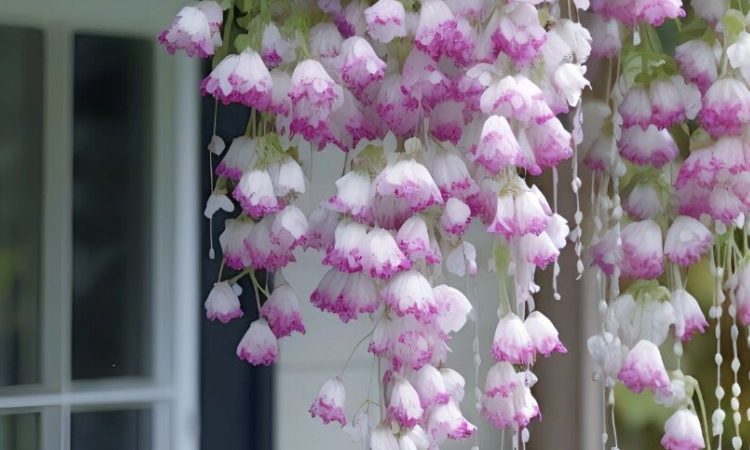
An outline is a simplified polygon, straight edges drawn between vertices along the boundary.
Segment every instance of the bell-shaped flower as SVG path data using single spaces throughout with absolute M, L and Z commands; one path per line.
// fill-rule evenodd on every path
M 714 137 L 719 137 L 727 135 L 739 135 L 746 124 L 750 123 L 750 92 L 744 82 L 730 77 L 725 77 L 714 82 L 703 97 L 702 108 L 699 115 L 700 124 Z
M 463 129 L 465 125 L 465 118 L 463 110 L 463 103 L 452 100 L 447 100 L 437 104 L 431 112 L 430 116 L 429 129 L 432 136 L 439 141 L 448 142 L 457 145 L 461 138 Z
M 421 4 L 419 19 L 414 43 L 416 48 L 428 55 L 433 59 L 437 61 L 445 51 L 448 44 L 454 38 L 457 28 L 457 19 L 445 3 L 441 0 L 427 0 Z
M 220 245 L 224 256 L 224 260 L 229 267 L 236 270 L 241 270 L 250 265 L 250 258 L 244 242 L 249 239 L 254 227 L 253 222 L 248 220 L 232 219 L 225 220 L 225 228 L 219 238 Z
M 633 127 L 637 125 L 644 129 L 648 128 L 651 123 L 652 107 L 649 92 L 647 88 L 640 85 L 635 85 L 624 95 L 623 102 L 619 105 L 618 110 L 622 118 L 622 125 L 626 128 Z
M 438 311 L 438 315 L 436 319 L 436 324 L 442 333 L 447 336 L 451 332 L 457 332 L 462 329 L 466 322 L 468 314 L 472 311 L 472 305 L 462 292 L 454 288 L 447 285 L 440 285 L 433 288 L 433 292 Z
M 661 440 L 661 445 L 667 450 L 697 450 L 704 449 L 705 447 L 701 424 L 695 412 L 685 409 L 680 409 L 675 412 L 666 422 L 664 427 L 665 433 Z
M 323 61 L 329 61 L 340 54 L 342 44 L 344 39 L 335 25 L 329 22 L 322 22 L 313 26 L 309 32 L 309 49 L 312 55 Z
M 237 348 L 236 354 L 240 359 L 244 360 L 253 365 L 270 365 L 276 362 L 278 355 L 278 342 L 269 325 L 265 319 L 261 318 L 251 323 L 249 328 L 242 338 Z
M 522 161 L 519 165 L 528 171 L 533 174 L 540 173 L 539 166 L 544 167 L 556 167 L 561 161 L 569 159 L 573 156 L 572 140 L 572 136 L 564 127 L 557 117 L 553 117 L 542 124 L 532 124 L 524 130 L 523 135 L 526 139 L 533 155 L 533 161 Z M 529 159 L 529 156 L 523 154 L 523 143 L 522 146 L 522 159 Z
M 489 369 L 486 379 L 484 391 L 484 395 L 490 397 L 500 396 L 507 398 L 512 394 L 521 381 L 513 366 L 507 362 L 503 361 L 497 363 Z
M 419 397 L 421 406 L 426 410 L 438 404 L 445 404 L 452 398 L 446 386 L 443 377 L 438 369 L 431 365 L 427 364 L 418 370 L 412 373 L 410 380 Z
M 667 20 L 685 17 L 686 13 L 682 6 L 682 0 L 635 0 L 635 15 L 637 20 L 641 22 L 645 22 L 655 27 L 661 26 Z
M 368 175 L 361 171 L 353 170 L 348 172 L 336 181 L 336 195 L 332 197 L 328 200 L 328 207 L 332 210 L 344 214 L 348 214 L 355 220 L 359 222 L 367 222 L 371 219 L 372 197 L 372 181 Z
M 339 422 L 342 427 L 347 423 L 344 410 L 346 395 L 345 388 L 340 378 L 329 378 L 322 386 L 312 405 L 309 410 L 312 417 L 320 417 L 326 425 L 331 422 Z
M 636 298 L 626 292 L 614 300 L 610 306 L 610 315 L 608 319 L 612 325 L 610 327 L 613 331 L 617 330 L 624 344 L 631 347 L 641 340 L 647 340 L 659 346 L 666 340 L 670 327 L 675 321 L 674 311 L 672 306 L 669 302 L 656 299 L 649 296 Z
M 689 341 L 696 333 L 703 333 L 708 326 L 708 323 L 696 299 L 690 293 L 683 289 L 678 289 L 673 292 L 670 301 L 673 308 L 675 321 L 675 336 L 682 341 Z
M 305 335 L 305 330 L 300 313 L 299 306 L 299 301 L 296 295 L 292 289 L 288 284 L 282 284 L 274 289 L 270 296 L 263 304 L 260 310 L 260 315 L 265 318 L 274 334 L 278 338 L 289 336 L 295 331 Z
M 624 129 L 618 143 L 619 152 L 622 157 L 632 163 L 638 165 L 650 165 L 659 168 L 672 161 L 678 155 L 679 151 L 671 135 L 667 129 L 658 129 L 655 125 L 650 125 L 645 129 L 638 125 L 634 125 Z
M 359 0 L 354 0 L 347 4 L 340 13 L 337 13 L 334 20 L 337 27 L 343 37 L 348 38 L 356 35 L 363 36 L 366 31 L 366 25 L 364 17 L 364 12 L 368 6 L 367 2 Z
M 272 243 L 279 246 L 283 249 L 287 249 L 292 250 L 302 244 L 308 232 L 308 224 L 307 219 L 302 211 L 296 205 L 288 205 L 272 218 L 270 238 Z
M 335 231 L 339 222 L 339 215 L 335 212 L 325 207 L 318 207 L 310 213 L 308 222 L 309 226 L 305 237 L 304 242 L 306 248 L 312 248 L 320 250 L 327 250 L 333 247 L 335 240 Z
M 277 224 L 278 235 L 274 236 L 273 227 L 276 217 L 272 216 L 266 216 L 254 225 L 244 243 L 250 259 L 251 265 L 255 268 L 262 268 L 270 271 L 277 270 L 296 260 L 293 253 L 294 246 L 293 235 L 302 232 L 298 229 L 299 223 L 292 213 Z M 289 245 L 282 245 L 282 242 L 288 243 L 293 242 Z
M 635 278 L 650 279 L 658 278 L 664 271 L 664 260 L 662 234 L 661 228 L 654 220 L 648 220 L 631 223 L 622 228 L 622 244 L 623 258 L 621 268 L 623 275 Z
M 442 72 L 440 66 L 426 54 L 416 48 L 414 48 L 407 57 L 403 64 L 401 84 L 401 89 L 408 99 L 420 102 L 423 108 L 430 110 L 443 101 L 453 97 L 454 85 L 452 80 Z M 412 111 L 420 103 L 413 105 Z
M 533 5 L 523 2 L 509 3 L 496 11 L 498 19 L 490 22 L 493 26 L 491 37 L 494 48 L 493 54 L 505 53 L 520 67 L 528 64 L 535 59 L 546 38 L 546 32 L 539 20 L 538 11 Z
M 370 44 L 366 39 L 358 36 L 353 36 L 342 42 L 341 51 L 339 56 L 340 62 L 340 75 L 344 83 L 354 95 L 358 97 L 372 84 L 384 78 L 385 73 L 386 63 L 379 58 Z
M 197 56 L 201 58 L 206 58 L 213 55 L 215 48 L 222 46 L 220 30 L 223 19 L 223 13 L 221 7 L 217 2 L 209 0 L 200 2 L 193 6 L 186 6 L 181 9 L 168 28 L 159 33 L 158 38 L 159 42 L 165 46 L 168 52 L 172 54 L 181 49 L 189 56 Z
M 336 228 L 333 248 L 327 253 L 322 262 L 343 271 L 352 273 L 361 270 L 362 246 L 368 231 L 368 226 L 349 220 L 341 220 Z
M 440 443 L 448 439 L 456 440 L 470 438 L 476 431 L 476 427 L 467 420 L 461 413 L 458 407 L 453 401 L 449 401 L 448 403 L 434 407 L 430 412 L 426 422 L 428 432 L 436 442 Z
M 500 319 L 496 328 L 491 348 L 492 355 L 496 361 L 506 361 L 512 364 L 523 365 L 529 366 L 534 362 L 536 350 L 533 343 L 523 322 L 518 316 L 512 313 L 508 313 Z
M 453 369 L 446 367 L 440 368 L 440 372 L 447 390 L 454 402 L 458 404 L 463 400 L 465 393 L 465 385 L 466 383 L 464 377 L 458 372 Z
M 204 304 L 206 311 L 207 318 L 210 320 L 218 320 L 223 323 L 227 323 L 233 319 L 238 318 L 243 316 L 243 312 L 241 308 L 239 298 L 227 281 L 215 283 Z
M 587 24 L 587 29 L 591 32 L 592 42 L 591 57 L 597 59 L 611 58 L 618 54 L 622 46 L 621 41 L 619 26 L 616 20 L 609 20 L 604 18 L 598 14 L 591 14 L 590 20 Z
M 545 356 L 550 356 L 552 352 L 567 353 L 567 350 L 560 340 L 558 331 L 550 320 L 539 311 L 532 311 L 525 320 L 524 323 L 529 336 L 537 352 Z
M 245 171 L 248 169 L 257 149 L 258 143 L 257 139 L 241 136 L 232 140 L 229 148 L 219 164 L 217 165 L 216 172 L 217 175 L 229 178 L 238 182 Z
M 246 49 L 237 55 L 231 54 L 225 57 L 201 83 L 201 91 L 205 94 L 209 94 L 226 104 L 231 103 L 240 103 L 249 107 L 261 110 L 267 110 L 271 102 L 272 81 L 270 73 L 259 54 L 251 49 Z
M 539 87 L 526 77 L 520 74 L 515 76 L 507 76 L 499 81 L 490 85 L 482 95 L 480 99 L 481 110 L 486 114 L 497 114 L 504 117 L 510 117 L 519 121 L 524 124 L 533 122 L 540 124 L 545 122 L 555 116 L 546 101 L 544 93 Z
M 689 266 L 699 261 L 709 250 L 713 242 L 713 235 L 709 229 L 699 221 L 689 216 L 678 216 L 671 225 L 667 233 L 665 241 L 664 252 L 668 259 L 674 263 L 684 267 Z
M 538 235 L 532 234 L 527 234 L 513 239 L 512 242 L 518 253 L 526 262 L 534 265 L 542 269 L 546 268 L 550 264 L 554 262 L 558 259 L 560 252 L 558 248 L 545 231 Z
M 406 36 L 406 14 L 403 4 L 397 0 L 379 0 L 364 11 L 368 34 L 375 40 L 382 43 L 388 43 L 396 37 L 402 37 Z
M 479 142 L 471 148 L 472 160 L 493 174 L 498 174 L 508 166 L 517 165 L 519 156 L 521 149 L 511 128 L 506 118 L 496 115 L 492 115 L 485 121 L 482 131 Z
M 457 198 L 451 197 L 446 203 L 440 218 L 440 223 L 442 228 L 446 233 L 457 236 L 463 235 L 467 228 L 471 219 L 471 212 L 469 206 Z
M 419 396 L 416 390 L 407 379 L 402 378 L 396 380 L 393 384 L 387 409 L 387 413 L 388 417 L 395 421 L 403 428 L 412 428 L 421 422 L 424 411 L 421 405 Z
M 675 59 L 680 69 L 681 73 L 686 80 L 696 85 L 702 93 L 706 92 L 718 77 L 718 73 L 716 56 L 709 43 L 701 39 L 694 39 L 686 42 L 676 47 L 675 54 Z
M 421 320 L 427 320 L 433 317 L 438 313 L 438 309 L 433 292 L 432 287 L 427 279 L 420 273 L 414 270 L 410 270 L 399 273 L 390 279 L 381 292 L 382 300 L 399 316 L 410 315 Z
M 275 194 L 272 180 L 268 171 L 263 169 L 255 168 L 244 173 L 233 193 L 234 198 L 239 202 L 242 207 L 243 211 L 253 218 L 259 218 L 272 213 L 278 212 L 282 207 Z
M 669 128 L 675 124 L 694 119 L 701 107 L 701 95 L 699 90 L 693 85 L 686 84 L 682 77 L 678 75 L 667 79 L 658 79 L 652 82 L 649 87 L 649 95 L 651 102 L 651 116 L 650 123 L 659 128 Z
M 653 342 L 646 340 L 641 340 L 628 352 L 618 376 L 619 380 L 623 382 L 628 389 L 635 393 L 639 393 L 646 389 L 656 392 L 664 391 L 669 388 L 670 382 L 659 349 Z
M 423 260 L 430 264 L 436 264 L 441 261 L 441 257 L 439 249 L 432 241 L 430 237 L 427 225 L 423 217 L 419 215 L 414 215 L 404 222 L 397 234 L 396 238 L 398 246 L 414 264 L 418 261 Z
M 469 173 L 468 169 L 465 162 L 459 155 L 454 152 L 448 151 L 437 151 L 432 161 L 430 168 L 430 172 L 441 193 L 444 200 L 446 200 L 450 197 L 455 197 L 463 200 L 474 194 L 478 191 L 478 187 L 476 183 Z
M 378 227 L 374 227 L 367 235 L 361 246 L 361 253 L 362 257 L 361 262 L 363 271 L 374 278 L 386 279 L 401 271 L 410 269 L 412 265 L 410 261 L 399 248 L 394 238 L 390 232 Z
M 374 184 L 375 196 L 392 197 L 402 200 L 413 212 L 419 212 L 435 204 L 442 204 L 443 200 L 439 190 L 426 167 L 412 159 L 401 159 L 393 164 L 389 164 L 376 178 Z
M 300 133 L 308 140 L 312 140 L 324 132 L 327 120 L 332 111 L 340 107 L 343 101 L 343 91 L 341 86 L 337 85 L 318 61 L 311 59 L 307 59 L 297 64 L 292 74 L 291 85 L 289 93 L 293 105 L 291 129 L 295 133 Z
M 291 195 L 305 194 L 306 189 L 303 171 L 298 162 L 293 158 L 289 156 L 285 156 L 279 161 L 274 162 L 268 165 L 267 169 L 272 180 L 275 196 L 282 198 Z
M 295 46 L 288 40 L 283 37 L 275 23 L 271 22 L 265 28 L 262 36 L 260 53 L 265 64 L 270 69 L 277 67 L 283 63 L 288 63 L 294 60 L 296 56 L 295 51 Z
M 649 182 L 643 182 L 635 185 L 630 191 L 622 205 L 623 209 L 633 218 L 637 220 L 641 220 L 652 219 L 665 211 L 666 196 L 662 189 L 657 183 Z

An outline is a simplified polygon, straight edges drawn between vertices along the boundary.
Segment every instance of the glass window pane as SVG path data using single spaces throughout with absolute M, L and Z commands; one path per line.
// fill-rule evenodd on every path
M 28 413 L 27 414 L 5 415 L 0 415 L 0 450 L 37 450 L 41 448 L 39 435 L 40 421 L 40 414 Z
M 150 373 L 151 244 L 151 103 L 152 43 L 147 40 L 86 35 L 77 35 L 75 39 L 74 74 L 74 134 L 73 239 L 74 276 L 72 373 L 74 379 L 146 375 Z
M 125 410 L 122 411 L 73 412 L 71 422 L 71 450 L 150 450 L 152 441 L 151 410 Z
M 43 137 L 43 36 L 40 31 L 26 28 L 0 26 L 0 88 L 0 202 L 0 386 L 37 383 L 40 377 L 40 345 L 39 322 L 41 266 L 42 159 Z

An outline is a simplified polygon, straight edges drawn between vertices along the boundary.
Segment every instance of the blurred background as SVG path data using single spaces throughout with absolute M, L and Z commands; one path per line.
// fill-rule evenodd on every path
M 215 243 L 225 217 L 216 216 L 213 229 L 201 214 L 209 189 L 210 158 L 204 148 L 212 133 L 214 102 L 198 95 L 198 81 L 208 67 L 181 55 L 170 57 L 154 40 L 183 4 L 178 0 L 65 0 L 0 0 L 0 178 L 0 450 L 320 450 L 361 448 L 335 426 L 324 427 L 306 412 L 323 381 L 338 372 L 354 346 L 370 330 L 367 321 L 348 326 L 302 302 L 308 334 L 283 340 L 280 363 L 272 368 L 253 368 L 235 357 L 236 345 L 255 315 L 251 288 L 243 294 L 246 316 L 225 326 L 204 320 L 202 302 L 216 278 L 219 262 L 208 258 L 209 236 Z M 543 421 L 533 424 L 530 449 L 587 450 L 601 448 L 601 387 L 591 381 L 592 368 L 584 342 L 597 328 L 591 274 L 574 281 L 575 257 L 569 248 L 562 258 L 561 302 L 551 299 L 550 270 L 543 274 L 544 295 L 536 300 L 540 309 L 554 320 L 570 353 L 539 362 L 535 370 L 541 381 L 533 390 L 542 406 Z M 621 448 L 657 449 L 663 421 L 669 414 L 644 398 L 622 393 L 618 396 Z M 474 411 L 473 322 L 454 338 L 451 364 L 467 378 L 467 395 L 462 408 L 480 429 L 480 449 L 500 448 L 500 435 Z M 470 285 L 460 278 L 448 281 L 464 288 L 478 311 L 480 348 L 487 349 L 496 323 L 496 281 L 486 273 Z M 313 185 L 301 203 L 308 210 L 328 196 L 344 162 L 339 152 L 305 153 Z M 366 398 L 373 367 L 364 345 L 355 355 L 344 376 L 350 413 Z M 310 251 L 284 272 L 301 299 L 307 298 L 324 272 L 319 255 Z M 245 130 L 249 111 L 235 107 L 220 107 L 218 133 L 228 142 Z M 711 384 L 712 340 L 703 336 L 685 367 L 701 372 Z M 490 258 L 478 226 L 468 239 L 478 245 L 480 266 Z M 561 189 L 561 213 L 572 218 L 574 201 L 568 189 Z M 551 191 L 551 175 L 533 181 Z M 482 373 L 489 367 L 489 353 L 484 351 Z M 460 443 L 450 448 L 468 448 L 474 443 Z M 560 180 L 571 179 L 563 168 Z M 690 279 L 701 286 L 698 274 Z

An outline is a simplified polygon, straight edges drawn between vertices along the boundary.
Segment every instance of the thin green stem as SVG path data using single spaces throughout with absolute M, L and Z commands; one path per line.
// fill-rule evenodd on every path
M 362 343 L 374 333 L 374 330 L 369 332 L 369 333 L 362 337 L 354 347 L 346 360 L 344 365 L 339 374 L 339 377 L 342 377 L 349 364 L 355 353 Z
M 704 437 L 706 442 L 707 450 L 712 450 L 711 440 L 709 434 L 709 424 L 707 418 L 707 411 L 702 393 L 698 381 L 693 379 L 693 384 L 695 388 L 695 391 L 698 396 L 699 404 L 701 408 L 701 414 L 704 426 Z

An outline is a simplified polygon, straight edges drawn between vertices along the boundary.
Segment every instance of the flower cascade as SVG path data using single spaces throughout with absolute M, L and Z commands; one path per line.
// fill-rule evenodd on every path
M 716 293 L 709 317 L 716 320 L 717 371 L 721 371 L 721 316 L 728 310 L 734 347 L 731 408 L 736 431 L 731 444 L 740 449 L 737 324 L 750 325 L 750 267 L 745 218 L 750 207 L 750 151 L 745 139 L 750 118 L 750 39 L 743 14 L 721 1 L 695 0 L 687 10 L 680 0 L 502 0 L 323 0 L 303 2 L 260 0 L 206 0 L 183 8 L 157 39 L 170 51 L 213 60 L 212 70 L 200 84 L 200 92 L 220 103 L 241 105 L 251 110 L 246 132 L 226 144 L 215 132 L 207 149 L 219 158 L 204 215 L 211 219 L 219 209 L 231 214 L 220 237 L 222 269 L 205 303 L 207 318 L 225 323 L 243 316 L 238 280 L 248 276 L 255 292 L 257 314 L 237 346 L 237 356 L 253 365 L 272 365 L 279 357 L 278 339 L 306 331 L 297 294 L 283 278 L 283 270 L 300 250 L 318 251 L 327 272 L 309 295 L 310 304 L 347 322 L 369 321 L 372 331 L 360 340 L 376 363 L 379 391 L 350 416 L 346 410 L 345 368 L 323 384 L 309 411 L 312 416 L 345 428 L 366 447 L 379 450 L 436 449 L 446 441 L 472 439 L 478 450 L 477 428 L 462 413 L 466 379 L 449 365 L 451 337 L 482 311 L 498 311 L 498 324 L 485 349 L 474 339 L 474 407 L 496 428 L 510 431 L 515 449 L 529 441 L 528 425 L 542 416 L 532 392 L 536 359 L 567 351 L 553 322 L 536 308 L 537 272 L 549 267 L 554 279 L 551 292 L 557 300 L 560 251 L 572 240 L 580 278 L 586 261 L 597 269 L 601 331 L 587 342 L 614 416 L 614 385 L 620 382 L 634 392 L 651 391 L 658 402 L 674 409 L 661 442 L 666 449 L 697 449 L 724 435 L 723 389 L 719 380 L 711 426 L 692 398 L 702 398 L 697 382 L 677 367 L 668 372 L 660 348 L 669 339 L 679 362 L 684 343 L 710 326 L 687 282 L 690 267 L 709 260 Z M 308 190 L 304 157 L 307 151 L 344 152 L 344 165 L 333 194 L 310 212 L 297 200 Z M 493 272 L 499 281 L 496 300 L 472 298 L 449 283 L 452 277 L 475 277 L 481 268 Z M 558 166 L 569 159 L 577 207 L 572 226 L 558 211 Z M 592 235 L 584 240 L 577 147 L 586 150 L 580 160 L 592 173 Z M 604 100 L 582 103 L 590 60 L 607 72 Z M 662 47 L 658 27 L 680 25 L 689 37 L 675 49 Z M 536 182 L 547 173 L 554 183 L 550 202 Z M 488 268 L 477 263 L 477 247 L 492 249 Z M 617 443 L 613 418 L 604 431 L 604 444 Z M 482 383 L 478 380 L 483 353 L 493 360 Z M 257 278 L 258 271 L 275 272 L 276 285 Z
M 655 401 L 675 411 L 666 423 L 662 446 L 667 449 L 700 449 L 724 444 L 738 450 L 743 444 L 740 432 L 738 325 L 748 325 L 742 291 L 750 280 L 744 273 L 748 257 L 748 227 L 745 219 L 750 209 L 747 133 L 748 81 L 744 75 L 748 46 L 745 16 L 729 2 L 694 0 L 688 4 L 666 1 L 592 1 L 588 22 L 595 36 L 593 54 L 607 73 L 605 100 L 588 102 L 584 164 L 593 171 L 592 196 L 594 233 L 586 255 L 589 263 L 598 268 L 597 275 L 601 332 L 588 340 L 588 348 L 597 364 L 596 378 L 602 381 L 612 415 L 604 430 L 603 441 L 619 446 L 614 421 L 614 384 L 621 383 L 633 392 L 651 391 Z M 698 381 L 680 370 L 685 345 L 710 326 L 687 278 L 702 275 L 713 280 L 713 302 L 707 316 L 715 321 L 716 410 L 707 411 Z M 725 393 L 721 372 L 724 356 L 721 345 L 723 323 L 729 323 L 732 344 L 730 406 L 733 428 L 730 438 L 724 427 L 726 413 L 722 406 Z M 668 35 L 660 27 L 681 29 L 677 46 L 662 38 Z M 670 359 L 665 357 L 667 341 L 672 343 Z M 726 311 L 731 319 L 727 322 L 721 318 Z M 746 2 L 736 2 L 741 10 Z M 677 360 L 673 367 L 665 361 Z

